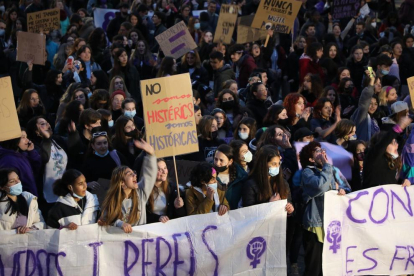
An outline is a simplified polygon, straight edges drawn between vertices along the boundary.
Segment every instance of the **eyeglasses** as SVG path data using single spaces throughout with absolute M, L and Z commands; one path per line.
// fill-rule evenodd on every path
M 314 152 L 318 154 L 323 153 L 321 152 L 326 152 L 326 150 L 321 148 L 314 151 Z
M 107 132 L 95 132 L 97 133 L 93 133 L 92 137 L 94 138 L 102 136 L 107 136 Z

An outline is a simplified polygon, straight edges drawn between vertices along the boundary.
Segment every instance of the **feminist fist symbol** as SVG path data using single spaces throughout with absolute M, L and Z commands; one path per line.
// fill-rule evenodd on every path
M 247 246 L 246 251 L 247 257 L 252 260 L 254 260 L 249 264 L 255 269 L 257 265 L 260 264 L 260 257 L 262 256 L 266 249 L 266 241 L 261 237 L 256 237 L 251 240 Z
M 328 242 L 332 244 L 329 248 L 329 249 L 333 251 L 334 254 L 336 254 L 338 249 L 340 249 L 341 235 L 341 225 L 340 221 L 332 221 L 329 225 L 327 229 L 327 235 L 326 237 Z

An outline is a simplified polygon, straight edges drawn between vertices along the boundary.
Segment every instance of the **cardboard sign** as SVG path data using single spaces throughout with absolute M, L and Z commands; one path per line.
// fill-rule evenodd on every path
M 99 27 L 106 31 L 110 21 L 115 18 L 115 14 L 120 11 L 118 10 L 120 9 L 109 9 L 95 8 L 94 13 L 94 24 L 97 29 Z
M 166 56 L 170 56 L 176 59 L 179 58 L 188 52 L 198 47 L 194 41 L 194 40 L 189 32 L 187 27 L 183 21 L 181 21 L 157 36 L 155 38 L 160 46 L 165 55 Z
M 31 13 L 27 14 L 27 20 L 28 32 L 35 33 L 48 33 L 53 30 L 60 29 L 60 12 L 59 8 L 54 8 L 56 9 L 52 9 Z
M 214 38 L 214 43 L 220 43 L 229 44 L 231 43 L 234 30 L 238 15 L 239 7 L 236 5 L 227 5 L 223 4 L 221 7 L 217 25 Z
M 26 62 L 30 61 L 28 60 L 33 60 L 33 64 L 44 65 L 46 60 L 46 51 L 45 53 L 46 45 L 46 40 L 45 35 L 41 34 L 24 32 L 20 31 L 21 32 L 17 32 L 17 61 Z
M 16 230 L 12 231 L 2 231 L 0 242 L 0 275 L 87 275 L 93 276 L 146 275 L 237 275 L 241 276 L 260 275 L 285 276 L 287 272 L 286 257 L 286 199 L 275 202 L 267 203 L 231 211 L 220 217 L 217 212 L 200 215 L 193 215 L 177 219 L 172 219 L 166 223 L 155 223 L 132 227 L 132 233 L 126 234 L 122 229 L 110 226 L 102 228 L 96 224 L 80 226 L 75 230 L 63 229 L 32 230 L 25 234 L 16 234 Z
M 249 42 L 257 41 L 260 40 L 265 39 L 267 35 L 267 31 L 262 29 L 258 29 L 250 27 L 251 24 L 254 18 L 254 15 L 251 15 L 247 16 L 239 17 L 237 23 L 237 43 L 239 44 L 243 44 Z
M 412 108 L 414 108 L 414 77 L 409 77 L 411 78 L 407 78 L 407 82 L 410 94 L 411 101 L 412 105 Z
M 412 231 L 414 224 L 413 212 L 414 198 L 414 186 L 404 187 L 400 185 L 384 185 L 358 191 L 342 196 L 337 195 L 338 191 L 329 191 L 324 194 L 324 230 L 325 236 L 323 246 L 323 275 L 410 275 L 414 273 L 414 265 L 413 261 L 414 251 L 414 238 Z
M 268 29 L 272 28 L 275 32 L 289 34 L 294 25 L 294 21 L 298 13 L 302 3 L 301 1 L 293 0 L 261 0 L 252 24 L 251 27 L 261 29 Z
M 141 81 L 141 89 L 143 104 L 146 135 L 146 141 L 152 145 L 158 158 L 178 155 L 195 152 L 199 151 L 197 134 L 194 114 L 193 95 L 190 77 L 188 73 L 173 76 L 144 80 Z
M 179 184 L 184 185 L 188 182 L 189 182 L 190 175 L 192 170 L 199 162 L 183 160 L 176 160 L 176 164 Z M 167 160 L 166 163 L 168 170 L 168 175 L 169 179 L 173 179 L 175 183 L 176 176 L 175 175 L 174 162 L 171 160 Z
M 358 0 L 335 0 L 333 1 L 332 12 L 333 10 L 332 15 L 333 19 L 335 19 L 350 18 L 355 16 L 358 14 L 358 10 L 360 6 L 360 1 Z
M 11 81 L 10 77 L 0 78 L 0 124 L 1 128 L 0 135 L 0 141 L 4 141 L 16 138 L 21 137 L 21 131 L 17 113 L 14 98 Z

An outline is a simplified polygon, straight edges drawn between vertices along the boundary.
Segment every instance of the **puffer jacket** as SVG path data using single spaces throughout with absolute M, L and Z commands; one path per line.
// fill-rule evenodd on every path
M 25 199 L 28 205 L 28 213 L 26 227 L 35 227 L 38 229 L 44 229 L 46 225 L 45 224 L 42 214 L 38 206 L 37 197 L 32 194 L 28 192 L 23 192 L 22 195 Z M 5 213 L 8 207 L 9 203 L 5 201 L 0 203 L 0 230 L 12 230 L 12 227 L 17 217 L 17 213 L 10 215 L 10 213 Z

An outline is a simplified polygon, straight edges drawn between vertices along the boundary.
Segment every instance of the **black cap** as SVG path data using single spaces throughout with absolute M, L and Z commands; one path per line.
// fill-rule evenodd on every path
M 315 132 L 312 132 L 309 128 L 305 127 L 302 127 L 295 132 L 294 137 L 294 141 L 298 141 L 300 139 L 304 138 L 304 137 L 313 135 L 315 138 L 318 137 L 319 133 Z

